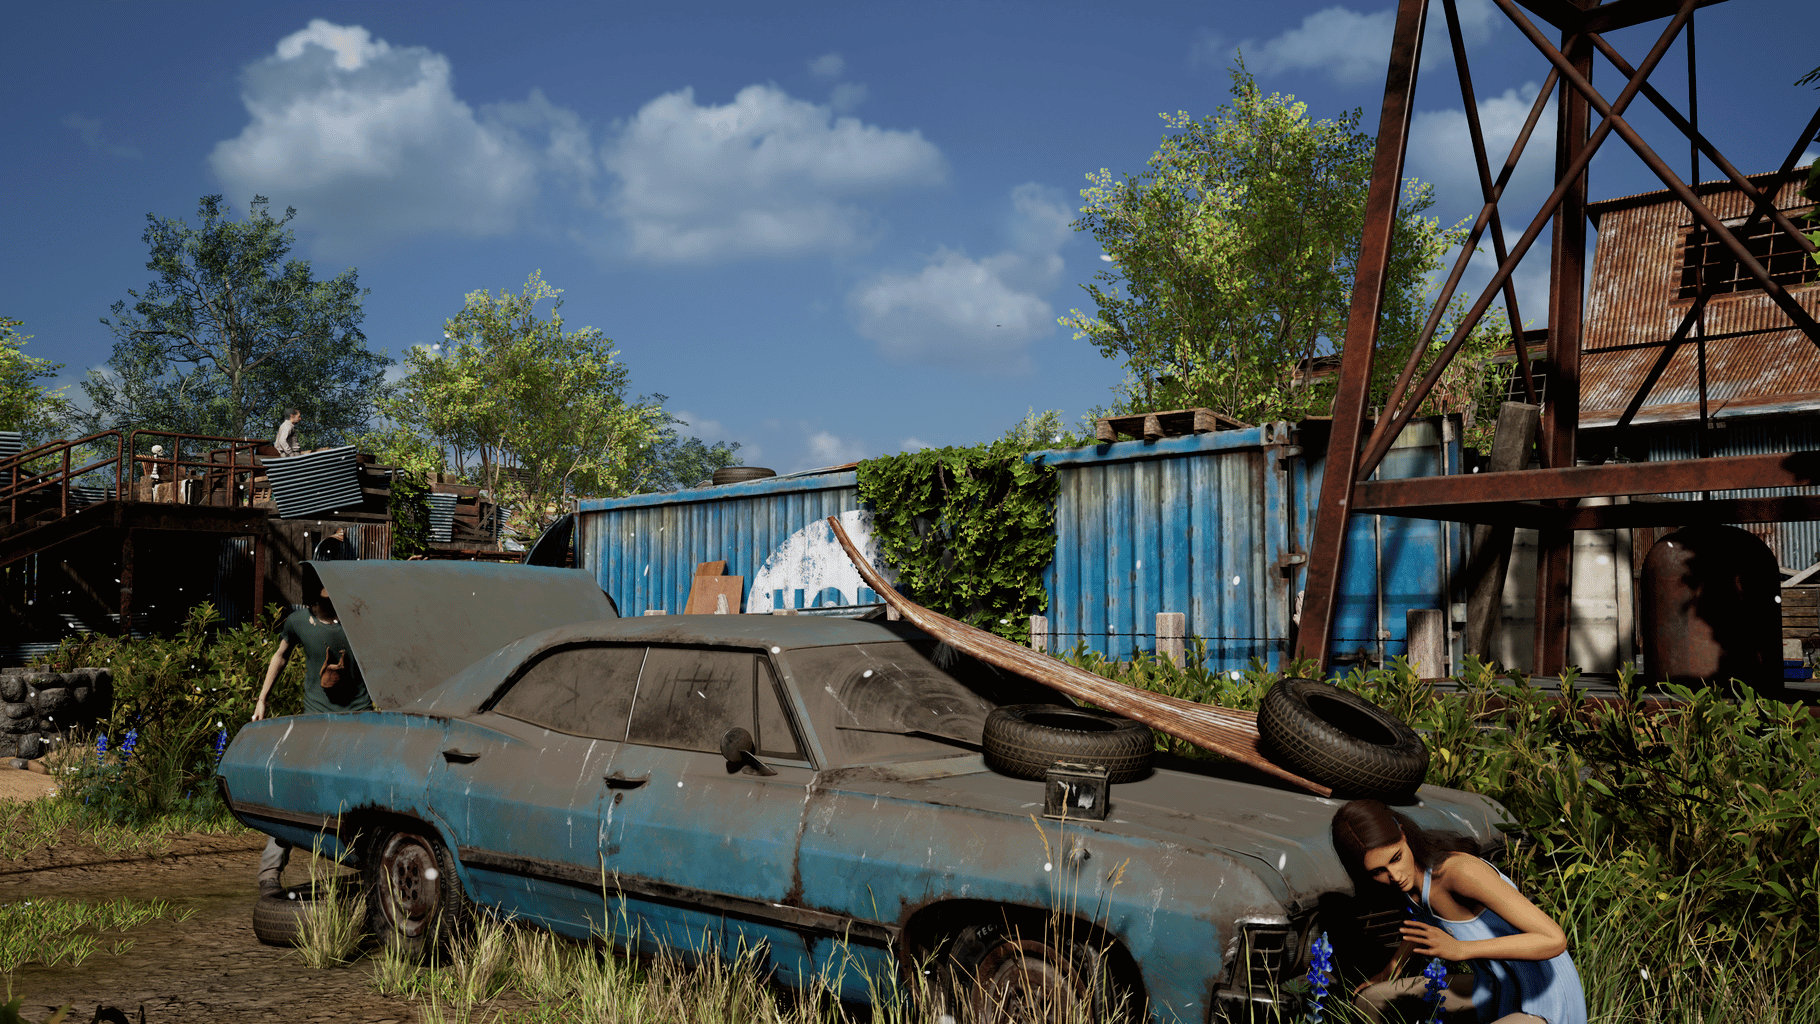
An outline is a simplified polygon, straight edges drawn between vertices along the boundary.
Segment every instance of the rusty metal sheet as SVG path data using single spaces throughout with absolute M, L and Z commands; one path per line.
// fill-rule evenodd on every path
M 1614 425 L 1694 300 L 1681 295 L 1690 214 L 1670 192 L 1660 191 L 1611 199 L 1588 206 L 1598 232 L 1587 304 L 1583 366 L 1583 427 L 1594 428 Z M 1708 407 L 1711 414 L 1730 416 L 1813 408 L 1820 388 L 1820 352 L 1763 291 L 1748 289 L 1714 295 L 1704 313 Z M 1698 417 L 1698 350 L 1691 337 L 1676 353 L 1633 422 L 1640 424 Z M 1717 216 L 1732 224 L 1752 215 L 1753 203 L 1728 180 L 1702 182 L 1698 193 Z M 1792 210 L 1812 205 L 1800 193 L 1804 172 L 1781 178 L 1772 173 L 1747 176 L 1748 180 L 1771 196 L 1777 209 Z M 1806 310 L 1820 313 L 1820 288 L 1810 283 L 1788 285 L 1789 294 Z
M 1255 713 L 1192 702 L 1127 686 L 1075 667 L 920 606 L 887 584 L 846 534 L 837 517 L 830 517 L 828 523 L 862 575 L 904 618 L 943 642 L 986 662 L 1071 696 L 1091 703 L 1257 769 L 1321 796 L 1331 796 L 1332 790 L 1281 768 L 1260 754 Z
M 331 594 L 376 709 L 396 709 L 488 654 L 524 636 L 559 626 L 618 617 L 602 591 L 588 574 L 576 570 L 497 563 L 441 561 L 338 561 L 309 564 Z
M 1354 511 L 1394 511 L 1407 507 L 1455 504 L 1480 504 L 1492 501 L 1544 500 L 1615 495 L 1663 494 L 1707 490 L 1805 486 L 1820 483 L 1820 451 L 1737 456 L 1730 458 L 1592 466 L 1441 477 L 1360 482 L 1355 492 Z

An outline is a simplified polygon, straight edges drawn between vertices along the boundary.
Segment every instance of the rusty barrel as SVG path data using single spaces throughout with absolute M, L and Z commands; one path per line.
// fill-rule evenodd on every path
M 1654 683 L 1664 681 L 1692 685 L 1735 679 L 1765 694 L 1779 693 L 1782 687 L 1780 577 L 1776 556 L 1762 540 L 1740 528 L 1718 525 L 1687 526 L 1659 540 L 1649 551 L 1642 574 L 1642 636 L 1645 680 Z

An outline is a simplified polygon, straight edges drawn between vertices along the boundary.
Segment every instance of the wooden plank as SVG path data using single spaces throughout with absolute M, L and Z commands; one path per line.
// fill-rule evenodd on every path
M 726 560 L 699 562 L 693 575 L 699 577 L 706 576 L 715 577 L 724 576 L 727 564 Z
M 691 588 L 683 614 L 715 614 L 720 606 L 721 598 L 725 600 L 726 614 L 738 614 L 743 610 L 742 599 L 744 576 L 720 576 L 698 575 L 693 579 Z

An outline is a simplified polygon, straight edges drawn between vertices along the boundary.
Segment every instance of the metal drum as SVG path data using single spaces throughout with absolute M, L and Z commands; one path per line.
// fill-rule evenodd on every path
M 1642 635 L 1645 680 L 1653 683 L 1665 681 L 1689 685 L 1736 680 L 1769 695 L 1782 688 L 1780 578 L 1776 557 L 1762 540 L 1742 529 L 1721 524 L 1686 527 L 1657 541 L 1645 560 L 1642 579 Z

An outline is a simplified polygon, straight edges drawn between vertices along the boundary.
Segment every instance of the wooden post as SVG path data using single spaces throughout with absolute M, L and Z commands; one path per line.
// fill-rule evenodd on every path
M 1446 611 L 1439 609 L 1410 609 L 1406 612 L 1408 661 L 1419 679 L 1445 678 L 1447 635 Z
M 1502 597 L 1515 527 L 1480 524 L 1473 528 L 1471 556 L 1465 575 L 1468 604 L 1465 651 L 1489 662 L 1492 655 L 1492 645 L 1501 610 Z M 1508 472 L 1526 469 L 1539 426 L 1539 406 L 1506 402 L 1500 408 L 1487 472 Z
M 262 620 L 265 586 L 266 540 L 266 534 L 262 531 L 253 535 L 253 612 L 252 621 L 257 624 Z
M 132 600 L 134 585 L 135 553 L 134 548 L 135 530 L 128 528 L 123 531 L 120 565 L 120 604 L 119 608 L 121 637 L 130 637 L 132 618 Z
M 1183 666 L 1185 654 L 1185 613 L 1162 612 L 1156 614 L 1155 620 L 1156 642 L 1156 653 L 1159 660 L 1166 658 L 1179 668 Z
M 1031 649 L 1047 653 L 1049 646 L 1049 626 L 1047 617 L 1043 615 L 1030 615 L 1029 620 L 1029 645 Z

